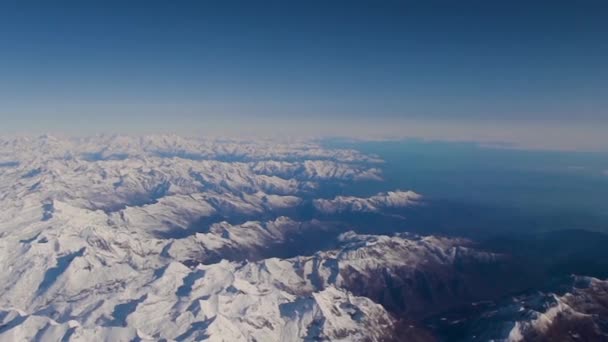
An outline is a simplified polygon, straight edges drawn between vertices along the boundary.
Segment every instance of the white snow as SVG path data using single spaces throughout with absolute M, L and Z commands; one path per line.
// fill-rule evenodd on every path
M 228 257 L 282 243 L 295 233 L 325 228 L 324 222 L 300 222 L 276 213 L 302 205 L 302 195 L 328 181 L 380 180 L 379 159 L 350 150 L 329 150 L 311 142 L 277 143 L 266 141 L 217 141 L 169 136 L 100 136 L 76 139 L 46 136 L 0 138 L 0 265 L 0 341 L 44 340 L 51 341 L 203 340 L 218 341 L 296 341 L 304 339 L 341 341 L 378 340 L 392 333 L 394 320 L 382 306 L 349 292 L 343 275 L 357 271 L 363 277 L 378 269 L 405 267 L 413 270 L 436 264 L 449 264 L 464 254 L 486 259 L 493 256 L 471 250 L 466 240 L 429 237 L 359 235 L 351 232 L 341 235 L 339 248 L 287 259 L 271 258 L 254 261 Z M 315 208 L 324 212 L 349 211 L 376 211 L 415 204 L 421 196 L 412 192 L 395 191 L 363 199 L 348 197 L 315 201 Z M 199 264 L 209 253 L 219 257 L 211 264 Z M 198 226 L 202 220 L 217 217 L 227 219 Z M 273 219 L 258 220 L 248 219 L 273 213 Z M 229 218 L 248 218 L 231 225 Z

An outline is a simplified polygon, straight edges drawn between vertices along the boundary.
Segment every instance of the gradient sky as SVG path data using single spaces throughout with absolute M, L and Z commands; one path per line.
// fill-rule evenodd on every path
M 196 132 L 243 132 L 251 128 L 264 134 L 274 132 L 361 136 L 414 136 L 463 140 L 502 141 L 559 148 L 608 149 L 608 83 L 608 1 L 164 1 L 17 1 L 0 5 L 0 122 L 2 131 L 131 132 L 166 130 Z

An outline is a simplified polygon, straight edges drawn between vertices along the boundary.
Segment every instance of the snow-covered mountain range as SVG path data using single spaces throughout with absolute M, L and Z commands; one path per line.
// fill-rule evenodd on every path
M 479 249 L 474 242 L 464 239 L 402 233 L 391 235 L 366 235 L 350 231 L 332 215 L 354 213 L 376 213 L 419 205 L 424 198 L 415 192 L 395 190 L 362 197 L 343 195 L 316 198 L 325 185 L 382 181 L 381 159 L 346 149 L 328 149 L 314 142 L 224 141 L 165 136 L 132 137 L 124 136 L 102 136 L 83 138 L 41 137 L 0 138 L 0 341 L 201 341 L 380 341 L 403 340 L 403 332 L 412 340 L 425 340 L 424 328 L 411 320 L 502 291 L 502 287 L 492 285 L 509 271 L 509 256 Z M 516 328 L 525 335 L 537 324 L 521 322 Z M 338 236 L 331 244 L 321 241 L 327 236 Z
M 337 260 L 323 254 L 293 259 L 264 259 L 254 262 L 246 261 L 259 250 L 278 244 L 301 231 L 322 231 L 332 225 L 317 221 L 298 222 L 277 213 L 297 206 L 325 181 L 380 180 L 379 159 L 348 150 L 328 150 L 310 143 L 271 144 L 266 142 L 230 141 L 208 141 L 170 136 L 135 138 L 121 136 L 72 139 L 44 137 L 4 139 L 0 142 L 0 209 L 3 217 L 0 223 L 1 313 L 0 340 L 178 340 L 273 341 L 309 339 L 377 340 L 389 336 L 394 319 L 383 307 L 367 298 L 354 295 L 341 285 Z M 250 221 L 245 218 L 264 217 L 270 213 L 277 217 L 266 221 Z

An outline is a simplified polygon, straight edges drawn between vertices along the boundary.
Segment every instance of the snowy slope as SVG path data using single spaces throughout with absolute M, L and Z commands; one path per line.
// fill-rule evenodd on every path
M 429 237 L 409 239 L 401 236 L 363 236 L 352 233 L 343 234 L 341 248 L 305 257 L 286 259 L 273 258 L 254 262 L 222 262 L 188 268 L 183 264 L 161 255 L 162 243 L 150 241 L 143 242 L 131 237 L 89 228 L 80 230 L 70 226 L 70 233 L 53 237 L 46 233 L 33 241 L 20 243 L 29 246 L 2 256 L 3 264 L 13 264 L 3 274 L 3 284 L 13 280 L 2 301 L 5 328 L 0 331 L 0 339 L 37 333 L 41 336 L 64 336 L 75 327 L 70 336 L 75 340 L 95 331 L 103 336 L 110 334 L 136 335 L 141 338 L 191 340 L 207 337 L 211 340 L 284 341 L 305 339 L 353 340 L 376 339 L 389 336 L 395 320 L 381 306 L 366 298 L 352 295 L 348 290 L 349 283 L 344 279 L 355 270 L 361 274 L 372 274 L 375 270 L 399 267 L 404 262 L 412 269 L 422 270 L 428 265 L 453 262 L 463 241 Z M 87 221 L 94 222 L 95 217 L 86 217 Z M 125 326 L 132 329 L 115 330 Z

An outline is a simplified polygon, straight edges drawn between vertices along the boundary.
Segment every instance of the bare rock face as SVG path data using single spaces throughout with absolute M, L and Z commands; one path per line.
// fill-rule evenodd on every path
M 317 253 L 315 262 L 319 267 L 314 276 L 320 284 L 335 283 L 359 295 L 368 297 L 381 304 L 390 311 L 400 316 L 420 318 L 472 301 L 497 296 L 525 283 L 512 279 L 512 264 L 508 257 L 478 250 L 470 240 L 428 236 L 424 237 L 408 234 L 397 234 L 393 236 L 371 235 L 362 235 L 349 232 L 340 236 L 341 250 Z M 503 279 L 503 285 L 496 284 L 496 279 Z

